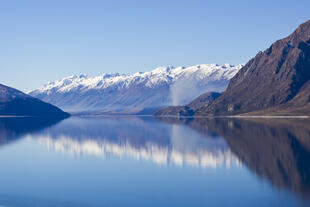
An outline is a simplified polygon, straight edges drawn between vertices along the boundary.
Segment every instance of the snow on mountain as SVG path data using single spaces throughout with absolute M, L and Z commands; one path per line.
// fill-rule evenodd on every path
M 228 64 L 221 65 L 213 64 L 202 64 L 189 67 L 160 67 L 148 72 L 139 72 L 131 75 L 117 74 L 104 74 L 99 76 L 91 77 L 84 75 L 76 75 L 67 77 L 47 84 L 41 88 L 30 92 L 29 94 L 45 101 L 51 103 L 68 111 L 107 111 L 130 110 L 137 112 L 143 109 L 160 107 L 170 105 L 181 105 L 187 103 L 202 93 L 209 91 L 221 92 L 225 90 L 231 78 L 241 69 L 242 65 L 233 66 Z

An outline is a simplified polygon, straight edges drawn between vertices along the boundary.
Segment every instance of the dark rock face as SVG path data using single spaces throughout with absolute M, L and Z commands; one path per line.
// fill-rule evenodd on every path
M 61 117 L 65 118 L 70 116 L 69 114 L 52 105 L 39 100 L 23 93 L 17 90 L 0 84 L 0 116 L 24 116 L 47 117 Z
M 207 92 L 199 96 L 191 102 L 190 103 L 185 106 L 187 106 L 193 110 L 195 111 L 204 106 L 209 104 L 213 101 L 219 97 L 220 97 L 221 93 L 213 92 Z
M 221 97 L 220 97 L 211 104 L 203 107 L 196 113 L 199 115 L 233 115 L 253 112 L 257 114 L 268 114 L 295 115 L 310 114 L 310 20 L 301 25 L 288 37 L 277 41 L 269 48 L 263 52 L 260 52 L 252 59 L 232 78 L 228 87 Z
M 193 116 L 197 110 L 204 106 L 209 104 L 221 95 L 220 93 L 214 92 L 208 92 L 201 95 L 188 104 L 184 106 L 172 106 L 164 108 L 159 110 L 154 113 L 154 116 Z

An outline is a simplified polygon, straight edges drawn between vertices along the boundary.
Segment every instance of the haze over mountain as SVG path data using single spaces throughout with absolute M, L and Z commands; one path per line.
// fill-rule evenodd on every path
M 155 116 L 193 116 L 197 110 L 206 105 L 210 103 L 220 96 L 222 94 L 215 92 L 206 92 L 195 99 L 188 104 L 184 106 L 170 106 L 159 110 L 154 113 Z
M 47 84 L 41 88 L 28 93 L 35 97 L 53 104 L 67 111 L 95 111 L 106 112 L 113 111 L 140 112 L 149 108 L 157 108 L 170 105 L 176 105 L 185 104 L 206 91 L 214 91 L 221 92 L 225 90 L 228 84 L 230 78 L 234 76 L 242 66 L 240 65 L 234 66 L 227 64 L 222 65 L 212 64 L 204 64 L 188 67 L 160 67 L 148 72 L 139 72 L 132 75 L 114 74 L 105 74 L 94 77 L 88 77 L 84 75 L 67 77 Z
M 47 117 L 68 117 L 69 115 L 68 113 L 64 112 L 58 108 L 48 103 L 46 103 L 36 98 L 34 98 L 24 93 L 13 88 L 8 87 L 4 85 L 0 84 L 0 116 L 24 116 Z

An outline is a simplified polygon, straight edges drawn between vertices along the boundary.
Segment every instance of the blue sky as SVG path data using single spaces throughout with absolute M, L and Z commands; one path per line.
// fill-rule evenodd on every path
M 46 82 L 75 74 L 98 75 L 104 73 L 131 73 L 150 70 L 156 67 L 165 65 L 186 66 L 205 63 L 229 63 L 234 64 L 245 63 L 259 51 L 265 49 L 273 42 L 290 34 L 297 26 L 310 18 L 310 0 L 281 1 L 277 0 L 245 1 L 241 0 L 227 1 L 220 0 L 190 1 L 159 1 L 135 1 L 55 0 L 46 1 L 36 0 L 0 0 L 0 82 L 24 91 L 28 91 L 39 87 Z

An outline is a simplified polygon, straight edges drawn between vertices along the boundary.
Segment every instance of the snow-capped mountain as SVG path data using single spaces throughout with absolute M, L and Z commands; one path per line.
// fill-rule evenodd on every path
M 202 64 L 189 67 L 160 67 L 148 72 L 140 72 L 130 75 L 118 74 L 105 74 L 93 77 L 89 77 L 85 75 L 73 76 L 67 77 L 47 84 L 41 88 L 31 92 L 28 94 L 45 101 L 51 103 L 68 111 L 99 111 L 103 112 L 112 111 L 125 111 L 138 112 L 144 109 L 161 107 L 169 105 L 179 105 L 186 104 L 199 95 L 207 91 L 212 91 L 221 92 L 225 90 L 231 78 L 238 72 L 242 65 L 233 66 L 228 64 L 221 65 L 213 64 Z

